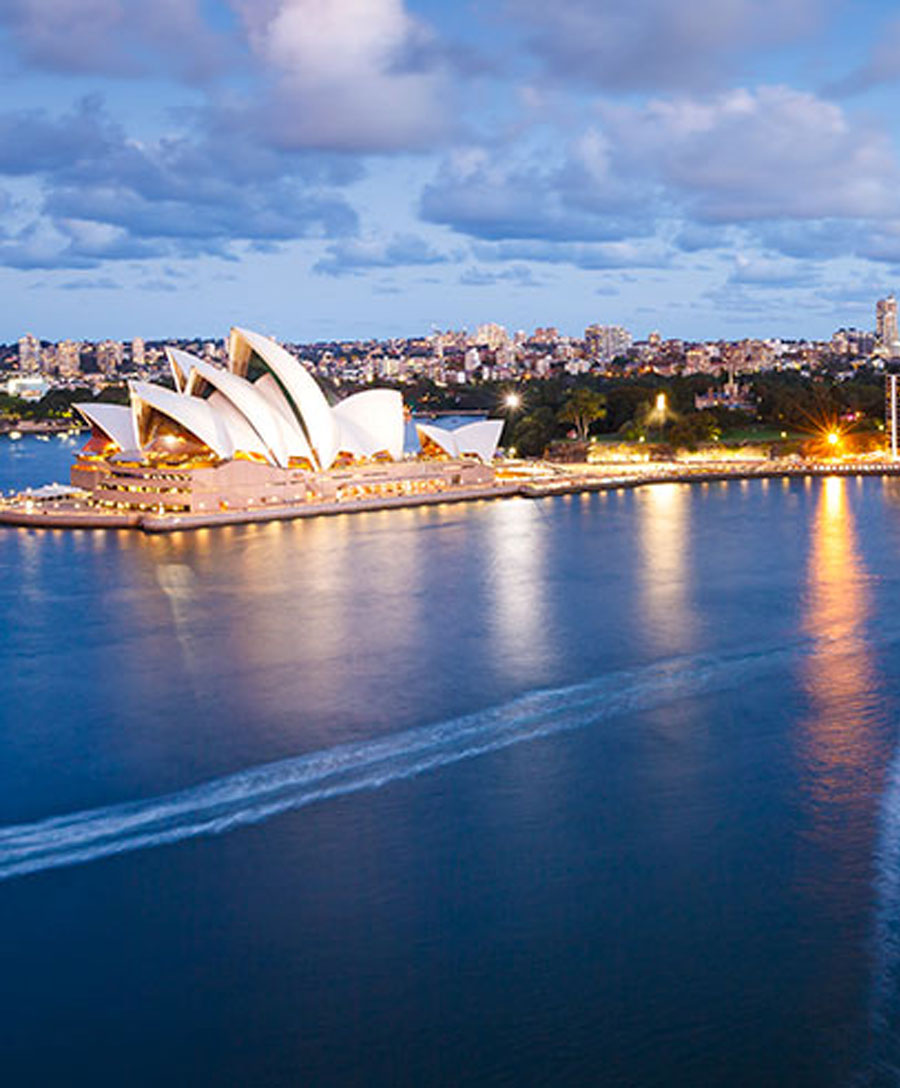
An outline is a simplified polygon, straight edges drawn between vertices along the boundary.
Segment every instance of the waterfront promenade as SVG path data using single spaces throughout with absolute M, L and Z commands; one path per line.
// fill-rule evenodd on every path
M 499 470 L 493 484 L 454 488 L 434 493 L 386 496 L 231 509 L 199 514 L 102 510 L 80 495 L 43 499 L 27 491 L 0 499 L 0 526 L 53 530 L 70 529 L 138 530 L 149 533 L 165 533 L 231 525 L 290 520 L 442 504 L 476 502 L 518 497 L 536 500 L 554 496 L 628 489 L 665 483 L 702 483 L 765 479 L 835 476 L 900 476 L 900 462 L 860 460 L 770 460 L 748 461 L 721 460 L 613 465 L 572 464 L 560 465 L 549 462 L 506 462 Z

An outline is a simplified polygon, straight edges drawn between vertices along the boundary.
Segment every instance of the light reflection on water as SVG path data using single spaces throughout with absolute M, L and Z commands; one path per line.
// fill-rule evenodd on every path
M 808 709 L 796 727 L 800 790 L 804 803 L 799 826 L 805 842 L 799 851 L 796 877 L 800 890 L 809 900 L 809 915 L 828 916 L 844 937 L 831 955 L 817 963 L 814 985 L 823 1002 L 838 1001 L 856 974 L 860 989 L 869 984 L 866 959 L 857 951 L 869 941 L 871 897 L 874 869 L 872 850 L 875 820 L 873 801 L 881 787 L 884 767 L 890 754 L 885 690 L 870 631 L 873 615 L 873 586 L 861 554 L 853 502 L 853 482 L 835 476 L 822 481 L 811 517 L 806 585 L 801 622 L 813 645 L 805 657 L 800 678 Z M 835 1031 L 847 1033 L 847 1024 Z
M 877 789 L 885 754 L 879 733 L 884 697 L 868 631 L 872 605 L 869 578 L 858 550 L 853 512 L 848 501 L 849 480 L 832 476 L 823 481 L 812 526 L 808 574 L 803 623 L 813 642 L 813 650 L 806 660 L 803 678 L 811 713 L 798 729 L 798 739 L 807 772 L 806 781 L 813 809 L 815 834 L 826 840 L 847 823 L 855 809 L 866 808 L 873 789 Z M 848 857 L 845 861 L 856 868 L 863 859 Z
M 660 653 L 687 652 L 693 647 L 696 621 L 692 610 L 690 576 L 691 560 L 690 519 L 693 490 L 685 485 L 673 483 L 656 485 L 642 490 L 637 494 L 637 540 L 641 554 L 640 601 L 643 613 L 647 641 Z
M 545 514 L 538 503 L 520 500 L 503 503 L 492 519 L 484 559 L 487 595 L 485 622 L 490 624 L 499 647 L 498 664 L 510 676 L 524 682 L 552 662 L 553 650 L 547 639 L 549 627 L 546 596 L 550 590 L 544 571 L 547 550 Z

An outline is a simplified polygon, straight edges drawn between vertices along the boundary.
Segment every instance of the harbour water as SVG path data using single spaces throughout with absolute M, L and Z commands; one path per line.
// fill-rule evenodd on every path
M 900 479 L 831 479 L 709 484 L 386 512 L 154 537 L 125 533 L 0 531 L 0 921 L 5 935 L 0 997 L 5 1084 L 208 1085 L 889 1085 L 900 1077 Z M 0 489 L 64 478 L 70 449 L 32 439 L 0 440 Z

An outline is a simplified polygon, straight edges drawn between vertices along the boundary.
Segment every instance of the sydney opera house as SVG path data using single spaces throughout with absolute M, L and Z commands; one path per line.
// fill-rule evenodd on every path
M 416 426 L 420 449 L 415 455 L 404 452 L 405 422 L 401 393 L 380 387 L 354 394 L 332 405 L 305 366 L 271 338 L 234 327 L 229 337 L 227 366 L 215 365 L 179 350 L 167 349 L 175 389 L 138 381 L 131 383 L 129 406 L 96 403 L 75 405 L 91 427 L 91 436 L 72 467 L 72 485 L 89 492 L 91 506 L 109 510 L 199 514 L 321 502 L 426 494 L 492 483 L 492 462 L 503 425 L 501 420 L 478 421 L 450 430 L 432 425 Z

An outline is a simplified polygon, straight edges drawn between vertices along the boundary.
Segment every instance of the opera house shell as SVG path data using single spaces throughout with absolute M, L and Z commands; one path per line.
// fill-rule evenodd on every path
M 421 458 L 404 457 L 404 408 L 400 392 L 380 387 L 351 395 L 332 406 L 306 367 L 274 340 L 243 328 L 233 328 L 229 336 L 227 366 L 219 366 L 174 348 L 166 348 L 175 389 L 140 381 L 129 383 L 130 403 L 126 406 L 99 403 L 75 405 L 93 431 L 73 470 L 73 483 L 86 488 L 109 504 L 191 509 L 276 500 L 275 489 L 284 502 L 343 493 L 374 494 L 372 488 L 422 487 L 444 476 L 457 485 L 477 478 L 471 466 L 489 467 L 499 441 L 503 421 L 487 420 L 450 430 L 417 424 Z M 423 464 L 454 461 L 466 472 L 423 471 Z M 363 475 L 348 484 L 347 468 Z

